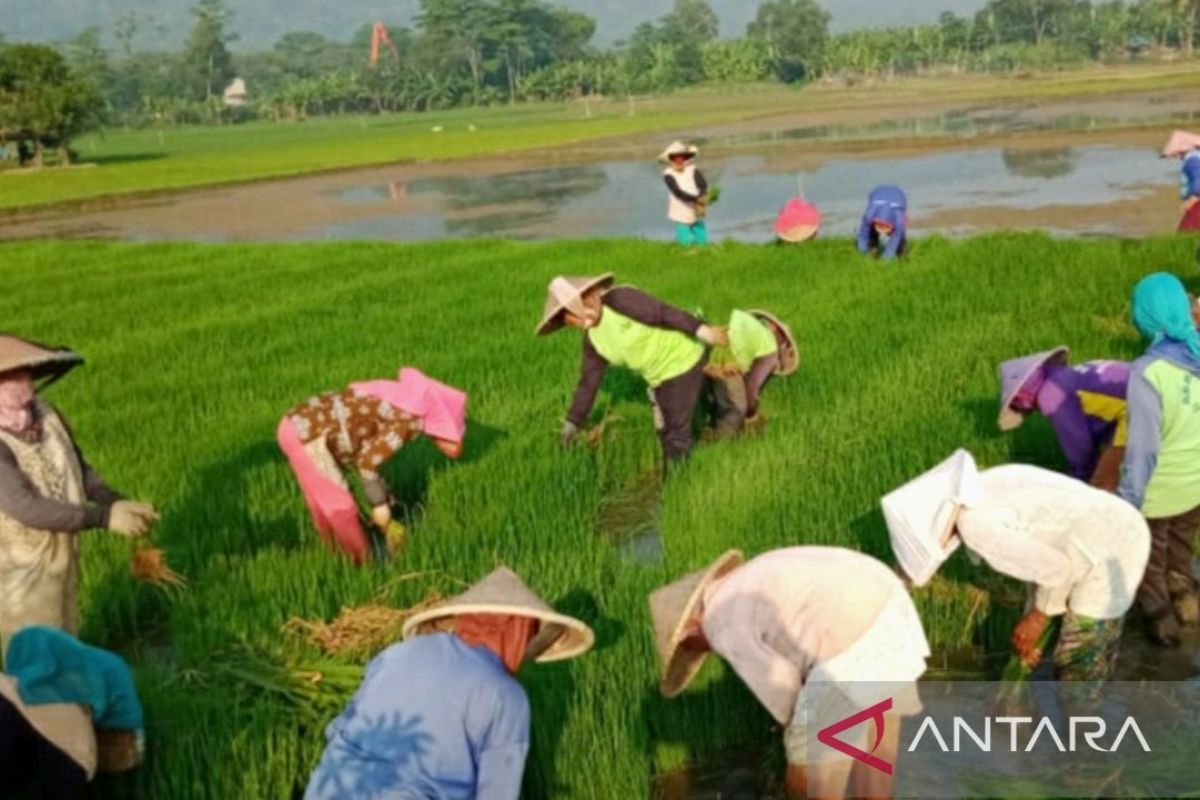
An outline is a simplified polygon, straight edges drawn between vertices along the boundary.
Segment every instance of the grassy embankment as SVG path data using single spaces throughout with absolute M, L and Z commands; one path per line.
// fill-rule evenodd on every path
M 342 168 L 408 161 L 439 160 L 518 152 L 618 136 L 668 130 L 687 130 L 701 125 L 783 114 L 820 113 L 877 106 L 885 118 L 888 107 L 910 111 L 914 103 L 935 113 L 939 106 L 956 103 L 1089 96 L 1194 86 L 1200 65 L 1185 65 L 1103 68 L 1025 76 L 971 76 L 908 78 L 856 87 L 813 86 L 795 90 L 777 85 L 736 88 L 708 87 L 657 98 L 640 98 L 635 102 L 636 116 L 629 116 L 629 104 L 620 99 L 589 101 L 586 119 L 583 103 L 375 116 L 318 117 L 299 123 L 258 122 L 242 125 L 179 127 L 134 131 L 111 130 L 79 139 L 75 146 L 93 167 L 0 174 L 0 212 L 107 197 L 281 177 Z M 656 146 L 647 145 L 647 154 L 657 152 Z
M 732 246 L 686 258 L 664 245 L 611 241 L 516 244 L 237 246 L 23 244 L 0 247 L 10 285 L 0 302 L 6 328 L 39 339 L 72 344 L 89 363 L 48 393 L 71 420 L 91 461 L 125 493 L 155 500 L 165 513 L 156 537 L 192 587 L 173 596 L 130 581 L 128 542 L 102 533 L 87 534 L 82 597 L 85 638 L 119 650 L 134 662 L 148 710 L 150 761 L 136 776 L 103 784 L 102 797 L 289 798 L 303 783 L 323 744 L 321 729 L 340 699 L 305 718 L 269 695 L 215 677 L 236 642 L 283 652 L 299 664 L 318 660 L 315 649 L 279 628 L 292 616 L 323 619 L 377 596 L 406 607 L 433 590 L 451 593 L 503 561 L 552 602 L 596 625 L 601 646 L 585 660 L 524 671 L 536 720 L 526 788 L 528 797 L 631 798 L 648 796 L 650 775 L 725 748 L 769 743 L 768 718 L 732 674 L 714 661 L 685 697 L 661 701 L 645 602 L 646 591 L 734 546 L 753 554 L 798 542 L 845 545 L 890 558 L 877 498 L 961 445 L 972 449 L 983 465 L 1018 460 L 1061 466 L 1051 434 L 1040 421 L 1004 437 L 995 428 L 995 367 L 1004 358 L 1067 342 L 1077 358 L 1133 356 L 1140 344 L 1126 320 L 1128 292 L 1139 275 L 1165 267 L 1193 271 L 1192 245 L 1174 237 L 1140 242 L 1066 241 L 1014 234 L 957 242 L 923 240 L 910 262 L 890 265 L 858 259 L 844 241 L 829 240 L 799 250 Z M 767 432 L 734 444 L 705 446 L 666 486 L 661 517 L 665 564 L 630 564 L 595 528 L 603 498 L 632 486 L 655 467 L 657 450 L 643 388 L 628 375 L 610 374 L 596 413 L 612 415 L 605 446 L 561 452 L 554 439 L 577 373 L 579 338 L 569 331 L 543 341 L 532 336 L 547 279 L 555 273 L 586 274 L 608 270 L 680 305 L 721 317 L 734 307 L 770 307 L 791 322 L 802 340 L 803 369 L 766 390 Z M 472 425 L 463 462 L 450 465 L 424 442 L 404 451 L 391 467 L 391 481 L 417 513 L 408 550 L 390 565 L 357 570 L 322 551 L 273 435 L 280 413 L 310 394 L 392 371 L 409 362 L 470 392 Z M 938 583 L 917 597 L 931 639 L 938 649 L 1003 646 L 1013 613 L 973 587 L 995 584 L 957 555 Z

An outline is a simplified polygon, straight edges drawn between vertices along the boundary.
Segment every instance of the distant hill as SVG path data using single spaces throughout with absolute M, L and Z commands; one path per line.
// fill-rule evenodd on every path
M 87 26 L 96 25 L 109 34 L 113 19 L 132 10 L 147 16 L 138 39 L 139 46 L 175 45 L 181 42 L 192 22 L 188 11 L 193 0 L 39 0 L 0 0 L 0 34 L 10 40 L 58 40 L 68 38 Z M 266 47 L 288 31 L 313 30 L 337 39 L 345 39 L 362 24 L 377 20 L 408 24 L 420 5 L 416 0 L 228 0 L 235 13 L 234 29 L 240 36 L 236 49 Z M 832 13 L 834 30 L 930 22 L 947 8 L 963 14 L 981 8 L 984 0 L 893 0 L 885 4 L 879 0 L 826 0 L 825 5 Z M 556 0 L 559 4 L 586 12 L 599 21 L 598 44 L 608 44 L 627 35 L 638 23 L 663 16 L 672 5 L 672 0 Z M 723 36 L 741 35 L 758 7 L 758 0 L 710 0 L 721 20 Z

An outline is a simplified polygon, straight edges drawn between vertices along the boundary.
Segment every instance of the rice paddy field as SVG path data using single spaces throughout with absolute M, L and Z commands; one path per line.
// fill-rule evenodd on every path
M 871 82 L 859 86 L 816 85 L 798 89 L 775 84 L 700 87 L 664 96 L 596 98 L 561 104 L 527 104 L 515 107 L 454 109 L 422 113 L 314 117 L 298 122 L 261 121 L 235 125 L 165 126 L 140 129 L 107 128 L 72 142 L 83 163 L 69 169 L 23 170 L 0 175 L 0 215 L 48 205 L 110 202 L 111 198 L 299 175 L 354 167 L 516 153 L 654 131 L 689 131 L 699 126 L 805 113 L 817 125 L 825 113 L 879 107 L 883 119 L 889 109 L 927 108 L 931 112 L 951 104 L 1010 101 L 1033 102 L 1070 97 L 1092 97 L 1195 87 L 1199 70 L 1193 63 L 1108 66 L 1020 75 L 955 75 L 890 79 L 884 88 Z
M 505 562 L 553 604 L 595 626 L 598 648 L 577 662 L 524 669 L 535 721 L 524 795 L 531 798 L 649 798 L 653 777 L 730 749 L 771 745 L 770 719 L 733 674 L 713 659 L 691 690 L 674 702 L 661 700 L 645 597 L 651 589 L 735 546 L 752 555 L 778 546 L 819 543 L 857 548 L 892 562 L 877 499 L 885 492 L 964 445 L 986 465 L 1016 460 L 1062 468 L 1049 427 L 1036 420 L 1009 436 L 995 430 L 997 362 L 1062 343 L 1079 359 L 1135 356 L 1141 345 L 1127 320 L 1129 291 L 1140 275 L 1168 268 L 1195 284 L 1194 243 L 1184 239 L 1061 241 L 1038 235 L 998 235 L 961 241 L 921 239 L 908 261 L 893 265 L 858 258 L 847 240 L 828 240 L 798 249 L 727 245 L 693 255 L 659 244 L 614 240 L 527 244 L 481 241 L 412 246 L 368 244 L 226 246 L 35 243 L 0 246 L 7 287 L 0 300 L 6 330 L 79 349 L 89 363 L 46 393 L 70 420 L 90 461 L 119 489 L 159 504 L 164 518 L 153 537 L 190 587 L 169 591 L 134 582 L 128 573 L 132 544 L 111 534 L 87 533 L 82 596 L 84 639 L 115 649 L 133 662 L 148 713 L 149 761 L 139 772 L 101 784 L 101 797 L 207 798 L 298 797 L 323 746 L 323 730 L 356 682 L 366 656 L 330 657 L 284 626 L 293 618 L 327 621 L 347 607 L 374 602 L 401 608 L 459 589 Z M 629 559 L 605 529 L 606 510 L 653 479 L 659 458 L 644 387 L 629 374 L 609 373 L 594 416 L 606 425 L 597 445 L 562 451 L 555 438 L 577 376 L 580 341 L 574 331 L 539 340 L 532 335 L 550 276 L 605 272 L 717 321 L 735 307 L 766 307 L 790 322 L 802 341 L 802 369 L 765 391 L 766 431 L 738 442 L 705 445 L 666 481 L 657 513 L 662 561 Z M 453 465 L 423 442 L 397 456 L 388 475 L 410 517 L 409 547 L 388 563 L 356 570 L 320 545 L 273 434 L 279 417 L 297 401 L 353 380 L 390 376 L 405 363 L 469 391 L 471 420 L 464 458 Z M 1015 613 L 1011 591 L 958 556 L 917 599 L 930 639 L 951 669 L 954 654 L 1002 651 Z

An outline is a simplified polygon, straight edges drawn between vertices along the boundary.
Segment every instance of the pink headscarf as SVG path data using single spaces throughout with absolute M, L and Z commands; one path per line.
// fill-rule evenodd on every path
M 422 420 L 424 433 L 428 436 L 455 443 L 461 443 L 465 434 L 467 394 L 427 377 L 417 369 L 406 367 L 401 369 L 397 381 L 381 380 L 356 383 L 350 386 L 355 392 L 375 397 Z

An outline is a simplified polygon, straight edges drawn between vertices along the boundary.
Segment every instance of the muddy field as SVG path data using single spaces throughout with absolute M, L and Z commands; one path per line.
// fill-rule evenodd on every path
M 877 183 L 897 182 L 910 191 L 914 231 L 960 235 L 995 229 L 1044 229 L 1059 235 L 1140 236 L 1173 230 L 1178 214 L 1174 162 L 1157 159 L 1156 150 L 1174 126 L 1187 126 L 1200 112 L 1200 89 L 1024 104 L 915 106 L 865 102 L 850 108 L 784 115 L 648 137 L 627 137 L 523 155 L 373 168 L 120 201 L 99 201 L 83 207 L 9 215 L 0 233 L 5 238 L 54 237 L 135 240 L 262 241 L 371 239 L 416 240 L 485 236 L 544 239 L 566 236 L 669 238 L 664 195 L 653 158 L 663 140 L 683 135 L 703 144 L 703 170 L 724 192 L 709 221 L 716 237 L 767 242 L 774 213 L 790 197 L 800 192 L 823 208 L 826 236 L 852 233 L 865 193 Z

